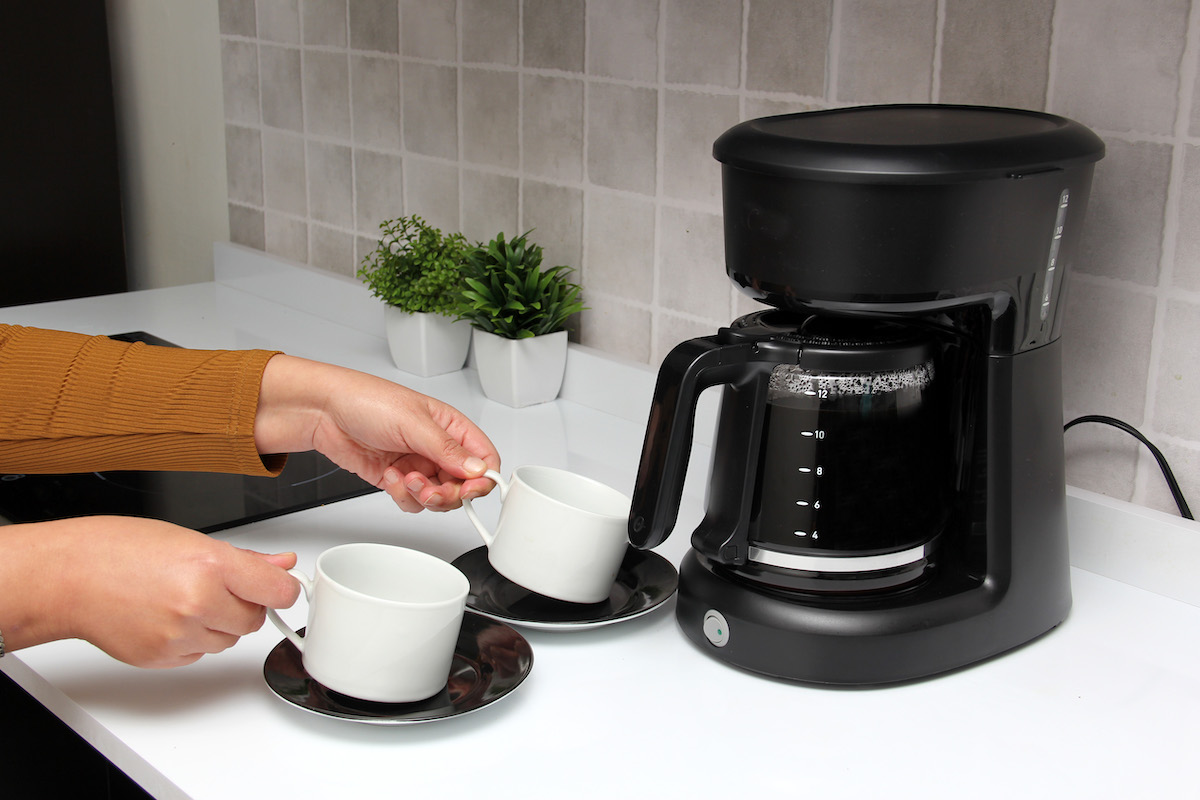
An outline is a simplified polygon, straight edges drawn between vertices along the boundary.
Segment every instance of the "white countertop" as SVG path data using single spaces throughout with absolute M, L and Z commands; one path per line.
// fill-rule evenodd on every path
M 1065 623 L 1041 639 L 998 658 L 930 680 L 882 688 L 830 689 L 759 678 L 705 656 L 678 631 L 671 602 L 648 616 L 611 626 L 567 633 L 522 629 L 534 650 L 534 671 L 513 695 L 475 713 L 434 723 L 399 727 L 366 726 L 309 715 L 277 698 L 263 682 L 262 661 L 281 638 L 269 625 L 226 652 L 173 671 L 142 671 L 114 661 L 86 643 L 66 640 L 20 651 L 0 660 L 1 668 L 158 798 L 409 797 L 558 798 L 780 796 L 833 797 L 1200 797 L 1200 565 L 1200 525 L 1077 490 L 1069 490 L 1074 608 Z M 391 366 L 382 336 L 382 315 L 358 285 L 218 245 L 218 282 L 0 310 L 0 321 L 97 333 L 145 330 L 187 347 L 270 347 L 383 375 L 446 400 L 472 416 L 496 442 L 508 471 L 523 462 L 563 466 L 631 492 L 654 372 L 573 347 L 562 400 L 516 411 L 481 398 L 474 370 L 428 379 L 410 377 Z M 303 569 L 326 547 L 349 541 L 397 542 L 451 559 L 479 543 L 462 513 L 405 515 L 378 494 L 237 528 L 218 535 L 250 549 L 297 551 Z M 700 517 L 708 447 L 697 444 L 676 532 L 658 551 L 677 564 Z M 282 615 L 297 626 L 303 625 L 303 601 Z M 495 514 L 491 496 L 480 503 L 481 515 Z

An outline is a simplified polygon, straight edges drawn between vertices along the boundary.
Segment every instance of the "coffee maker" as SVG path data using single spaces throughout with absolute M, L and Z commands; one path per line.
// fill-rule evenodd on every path
M 739 289 L 769 307 L 673 348 L 660 368 L 633 496 L 628 533 L 635 547 L 661 544 L 676 523 L 690 453 L 696 399 L 705 388 L 722 387 L 704 515 L 681 567 L 676 617 L 684 633 L 708 654 L 749 671 L 792 680 L 853 686 L 924 678 L 988 658 L 1036 638 L 1065 620 L 1071 603 L 1065 510 L 1060 334 L 1066 277 L 1077 251 L 1094 165 L 1105 154 L 1102 140 L 1079 123 L 1041 112 L 969 106 L 892 105 L 844 108 L 751 120 L 729 129 L 713 145 L 722 170 L 726 270 Z

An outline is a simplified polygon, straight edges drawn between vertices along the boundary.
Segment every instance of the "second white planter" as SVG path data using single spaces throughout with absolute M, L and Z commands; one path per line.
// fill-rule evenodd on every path
M 385 306 L 385 318 L 387 338 L 393 361 L 399 369 L 423 377 L 429 377 L 459 370 L 465 364 L 471 341 L 471 326 L 465 322 L 459 322 L 444 316 L 426 313 L 409 313 L 393 306 Z
M 475 359 L 483 391 L 488 398 L 516 408 L 552 401 L 557 397 L 562 385 L 565 369 L 568 339 L 566 331 L 523 339 L 509 339 L 479 330 L 474 330 Z

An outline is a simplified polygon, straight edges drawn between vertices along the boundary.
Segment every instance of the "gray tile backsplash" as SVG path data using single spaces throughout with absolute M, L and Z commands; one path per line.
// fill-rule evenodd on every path
M 256 5 L 255 0 L 222 0 L 219 4 L 219 30 L 222 35 L 232 35 L 248 37 L 253 37 L 257 34 Z
M 718 163 L 711 156 L 713 141 L 723 132 L 741 119 L 736 96 L 668 89 L 664 91 L 662 100 L 663 114 L 662 193 L 669 198 L 719 206 L 721 199 L 720 171 Z
M 397 216 L 396 209 L 403 194 L 404 180 L 404 159 L 397 153 L 379 152 L 356 147 L 353 158 L 356 224 L 357 232 L 378 238 L 380 223 Z
M 521 63 L 526 68 L 582 72 L 584 68 L 584 55 L 586 0 L 521 0 L 522 34 L 521 50 L 522 54 Z
M 414 62 L 408 62 L 401 65 L 402 91 L 402 127 L 405 146 L 408 152 L 454 160 L 458 158 L 458 69 L 452 66 Z
M 1049 68 L 1050 46 L 1053 18 L 1053 4 L 1042 0 L 1008 0 L 1000 4 L 992 0 L 947 0 L 943 25 L 939 101 L 949 103 L 970 103 L 987 96 L 989 104 L 1014 107 L 1040 109 L 1044 107 Z
M 473 68 L 462 68 L 460 74 L 462 97 L 462 159 L 467 163 L 516 171 L 519 167 L 520 154 L 519 139 L 520 107 L 519 75 L 515 72 L 505 72 Z
M 396 60 L 378 56 L 353 54 L 350 58 L 350 119 L 354 145 L 398 152 L 402 147 L 400 92 L 400 65 Z
M 392 199 L 396 210 L 389 212 L 387 219 L 405 213 L 417 213 L 424 217 L 430 225 L 449 231 L 459 230 L 461 220 L 459 184 L 459 167 L 454 163 L 417 157 L 407 157 L 404 163 L 404 183 L 403 200 L 399 193 Z
M 400 31 L 401 51 L 405 56 L 450 61 L 456 60 L 458 49 L 456 24 L 457 0 L 401 0 L 401 24 Z
M 289 132 L 265 128 L 262 132 L 263 174 L 263 204 L 266 210 L 283 212 L 303 217 L 308 216 L 305 150 L 305 140 L 301 136 Z
M 659 220 L 659 241 L 656 300 L 663 309 L 704 319 L 730 321 L 732 292 L 724 271 L 722 229 L 720 214 L 713 212 L 666 206 L 661 209 Z M 656 353 L 659 358 L 666 353 Z
M 308 135 L 348 140 L 351 132 L 350 101 L 349 59 L 345 52 L 312 50 L 303 55 L 303 102 L 306 121 L 305 130 Z
M 268 210 L 264 216 L 264 236 L 267 250 L 287 258 L 302 262 L 308 262 L 308 223 L 303 219 Z
M 604 2 L 590 2 L 586 4 L 586 69 L 589 75 L 648 82 L 656 82 L 658 71 L 658 50 L 659 4 L 637 0 L 604 0 Z
M 312 220 L 345 229 L 352 229 L 354 224 L 354 205 L 352 163 L 352 150 L 348 146 L 315 140 L 309 140 L 306 151 L 309 207 L 309 215 Z
M 234 241 L 347 275 L 374 246 L 380 220 L 417 212 L 437 226 L 481 239 L 533 229 L 549 263 L 575 267 L 589 306 L 573 335 L 583 343 L 632 360 L 655 364 L 680 340 L 707 333 L 758 306 L 735 291 L 723 274 L 719 169 L 711 154 L 712 139 L 738 120 L 857 103 L 925 101 L 1010 106 L 1062 113 L 1094 128 L 1106 141 L 1109 155 L 1098 165 L 1083 247 L 1069 284 L 1064 329 L 1064 412 L 1111 414 L 1141 428 L 1168 455 L 1193 503 L 1200 503 L 1200 375 L 1196 367 L 1200 319 L 1200 7 L 1184 0 L 387 0 L 219 0 L 231 236 Z M 1082 425 L 1066 434 L 1070 483 L 1164 510 L 1174 510 L 1152 457 L 1130 437 L 1099 425 Z
M 1132 142 L 1110 136 L 1106 143 L 1106 156 L 1096 167 L 1092 194 L 1084 224 L 1084 240 L 1076 266 L 1077 272 L 1131 281 L 1147 287 L 1158 283 L 1173 153 L 1170 145 L 1157 142 Z
M 1054 29 L 1056 33 L 1055 52 L 1057 70 L 1050 83 L 1052 110 L 1102 130 L 1172 135 L 1177 117 L 1182 59 L 1188 28 L 1190 0 L 1057 0 Z
M 257 26 L 258 36 L 265 41 L 293 44 L 301 43 L 299 0 L 257 0 Z
M 1152 386 L 1156 391 L 1154 397 L 1154 416 L 1157 423 L 1180 438 L 1194 441 L 1200 439 L 1200 416 L 1197 412 L 1197 399 L 1200 395 L 1200 372 L 1186 368 L 1196 363 L 1196 347 L 1200 340 L 1200 305 L 1179 300 L 1169 300 L 1166 305 L 1164 325 L 1163 350 L 1152 378 Z
M 305 45 L 311 45 L 337 47 L 346 47 L 348 39 L 347 0 L 304 0 L 301 5 L 303 41 Z
M 1063 367 L 1064 385 L 1071 388 L 1064 393 L 1065 416 L 1072 418 L 1085 414 L 1105 414 L 1128 421 L 1144 419 L 1146 411 L 1146 387 L 1151 377 L 1147 355 L 1151 349 L 1156 311 L 1156 298 L 1150 293 L 1117 282 L 1088 282 L 1078 279 L 1069 284 L 1065 314 L 1069 323 L 1063 333 Z
M 225 39 L 221 44 L 223 100 L 225 117 L 228 122 L 258 124 L 261 118 L 261 101 L 259 89 L 259 70 L 258 49 L 252 42 Z
M 501 231 L 510 232 L 517 230 L 518 220 L 520 181 L 515 177 L 471 169 L 464 169 L 462 184 L 462 219 L 461 232 L 472 241 L 489 240 Z
M 858 104 L 889 102 L 929 102 L 932 98 L 938 0 L 843 0 L 840 4 L 839 47 L 836 62 L 836 98 L 839 102 Z
M 349 34 L 349 48 L 356 50 L 375 51 L 383 53 L 398 54 L 400 50 L 399 41 L 399 9 L 397 0 L 352 0 L 347 3 L 348 8 L 347 27 Z
M 577 78 L 530 74 L 522 77 L 521 124 L 521 142 L 522 172 L 529 176 L 578 184 L 583 178 L 584 158 L 585 82 Z
M 259 91 L 262 105 L 261 118 L 265 126 L 299 132 L 304 131 L 301 70 L 301 49 L 264 44 L 258 47 Z
M 584 201 L 582 189 L 533 180 L 525 180 L 522 194 L 520 231 L 513 231 L 508 237 L 530 230 L 534 231 L 530 238 L 544 248 L 544 266 L 566 265 L 578 270 L 582 262 L 583 218 Z M 494 233 L 485 237 L 490 239 Z
M 514 66 L 520 64 L 520 0 L 463 0 L 462 59 L 465 63 L 483 63 Z
M 586 213 L 588 222 L 585 245 L 588 257 L 584 274 L 584 283 L 590 290 L 610 295 L 615 299 L 646 305 L 653 296 L 655 269 L 655 208 L 653 199 L 593 187 L 588 191 Z
M 1173 269 L 1173 282 L 1178 288 L 1194 292 L 1200 292 L 1200 146 L 1186 145 L 1182 150 L 1183 169 L 1180 188 L 1180 204 L 1178 218 L 1178 233 L 1176 238 Z
M 260 130 L 227 123 L 226 129 L 227 190 L 229 202 L 233 202 L 261 207 L 263 203 L 262 135 Z
M 586 107 L 587 122 L 586 179 L 594 184 L 652 195 L 656 193 L 657 143 L 659 92 L 654 89 L 615 83 L 593 83 L 588 85 Z
M 246 246 L 274 253 L 279 251 L 267 246 L 265 231 L 265 214 L 263 209 L 231 203 L 229 211 L 230 233 L 231 241 L 237 242 Z M 295 260 L 307 261 L 306 257 Z
M 746 32 L 742 49 L 745 74 L 739 86 L 747 90 L 786 93 L 820 98 L 825 96 L 832 39 L 833 0 L 755 0 L 746 5 L 743 17 L 746 21 Z
M 312 265 L 339 274 L 352 275 L 354 271 L 355 242 L 353 234 L 340 229 L 336 229 L 317 224 L 311 224 L 309 234 L 309 260 Z
M 664 78 L 667 83 L 705 85 L 735 90 L 739 85 L 741 72 L 741 42 L 743 27 L 743 0 L 666 0 L 666 28 L 664 34 L 665 57 Z

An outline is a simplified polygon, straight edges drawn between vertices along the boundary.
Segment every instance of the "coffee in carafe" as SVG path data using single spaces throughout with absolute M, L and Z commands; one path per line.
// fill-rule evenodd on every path
M 805 349 L 821 348 L 823 368 L 780 365 L 772 369 L 768 382 L 756 503 L 749 522 L 747 558 L 756 579 L 814 592 L 859 592 L 904 585 L 920 578 L 930 566 L 937 538 L 948 516 L 949 464 L 954 453 L 937 392 L 934 342 L 895 324 L 813 317 L 801 324 L 797 338 Z

